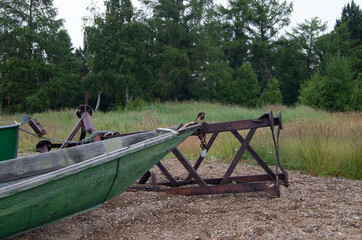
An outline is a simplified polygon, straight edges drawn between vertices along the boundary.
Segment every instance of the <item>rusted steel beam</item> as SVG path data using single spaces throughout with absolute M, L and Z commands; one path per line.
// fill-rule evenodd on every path
M 84 123 L 84 125 L 86 132 L 90 133 L 98 131 L 95 127 L 94 123 L 89 113 L 87 112 L 85 112 L 83 113 L 81 118 Z
M 178 187 L 177 181 L 173 178 L 173 177 L 163 165 L 161 162 L 158 162 L 157 165 L 158 167 L 168 180 L 169 180 L 173 187 Z
M 234 121 L 230 122 L 214 123 L 209 124 L 205 123 L 203 127 L 193 135 L 196 135 L 201 132 L 205 134 L 217 132 L 226 132 L 234 130 L 242 130 L 256 128 L 267 127 L 271 126 L 269 119 L 269 115 L 268 114 L 264 114 L 264 115 L 257 119 L 246 120 Z M 274 125 L 279 125 L 279 121 L 278 117 L 274 117 L 276 118 L 273 118 L 274 122 L 273 121 Z
M 176 147 L 172 152 L 174 153 L 174 154 L 185 168 L 191 175 L 200 186 L 205 186 L 207 185 L 205 181 L 203 179 L 195 170 L 182 154 Z
M 160 170 L 170 182 L 169 181 L 170 185 L 171 186 L 175 187 L 179 186 L 176 180 L 172 177 L 171 173 L 164 167 L 162 163 L 158 162 L 157 165 Z M 149 171 L 148 171 L 139 179 L 138 184 L 145 184 L 150 177 L 154 174 Z M 152 180 L 153 182 L 153 179 Z
M 275 181 L 267 174 L 263 174 L 261 175 L 256 175 L 240 176 L 230 177 L 228 180 L 227 184 L 233 184 L 233 182 L 237 183 L 241 183 L 246 182 L 250 183 L 271 181 Z M 222 178 L 212 178 L 208 179 L 204 179 L 207 184 L 216 185 L 220 185 Z M 187 181 L 186 180 L 182 181 L 176 181 L 179 186 L 191 185 L 196 184 L 196 180 L 191 180 Z M 281 183 L 286 182 L 286 178 L 284 174 L 278 174 L 279 179 Z M 157 184 L 160 185 L 169 187 L 173 187 L 172 186 L 169 182 L 161 182 Z
M 228 179 L 234 170 L 242 155 L 248 146 L 253 136 L 257 129 L 256 128 L 252 128 L 248 133 L 244 142 L 238 151 L 234 159 L 231 163 L 224 176 L 220 184 L 226 184 L 228 181 Z
M 41 137 L 47 133 L 46 131 L 38 121 L 34 118 L 30 118 L 28 123 L 29 123 L 30 126 L 39 137 Z
M 145 184 L 147 181 L 151 176 L 151 175 L 150 171 L 148 171 L 139 179 L 138 184 Z
M 86 136 L 86 131 L 83 123 L 81 126 L 81 133 L 79 139 L 79 140 L 83 140 Z
M 60 149 L 62 149 L 68 147 L 69 144 L 68 141 L 71 141 L 74 137 L 78 131 L 81 127 L 81 126 L 83 123 L 82 119 L 80 119 L 74 128 L 71 132 L 69 136 L 67 138 L 65 142 L 61 145 Z
M 232 184 L 222 185 L 206 186 L 202 187 L 198 186 L 194 187 L 185 187 L 173 188 L 159 189 L 158 192 L 162 192 L 171 194 L 184 195 L 200 195 L 217 194 L 236 193 L 245 192 L 249 192 L 264 191 L 275 196 L 279 196 L 280 194 L 279 189 L 275 182 L 261 182 L 257 183 L 244 183 Z
M 159 188 L 157 184 L 156 174 L 153 172 L 151 173 L 152 187 L 153 189 L 158 190 Z

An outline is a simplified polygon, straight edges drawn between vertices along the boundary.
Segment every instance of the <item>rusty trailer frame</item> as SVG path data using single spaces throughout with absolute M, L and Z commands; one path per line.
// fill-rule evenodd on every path
M 195 195 L 218 194 L 234 193 L 264 191 L 274 196 L 280 197 L 280 185 L 288 186 L 288 173 L 279 162 L 279 139 L 280 131 L 283 127 L 281 113 L 279 112 L 277 116 L 273 116 L 272 110 L 268 114 L 263 115 L 257 119 L 241 120 L 239 121 L 205 124 L 193 135 L 199 137 L 203 135 L 212 134 L 205 147 L 206 151 L 211 148 L 215 140 L 221 132 L 229 132 L 239 141 L 241 145 L 235 156 L 222 178 L 211 178 L 205 179 L 197 172 L 205 157 L 200 155 L 193 166 L 180 151 L 177 147 L 172 152 L 187 171 L 189 176 L 182 180 L 177 180 L 166 168 L 160 161 L 157 166 L 167 179 L 165 182 L 157 182 L 156 174 L 149 171 L 138 180 L 138 185 L 130 187 L 129 191 L 136 191 L 141 190 L 161 192 L 180 195 Z M 275 164 L 275 172 L 270 168 L 249 144 L 251 140 L 258 128 L 264 128 L 270 127 L 274 144 L 276 161 Z M 266 173 L 259 175 L 237 176 L 231 176 L 245 151 L 248 151 L 253 158 L 264 171 Z M 250 130 L 244 139 L 238 131 L 241 130 Z M 153 186 L 148 188 L 145 184 L 150 177 Z

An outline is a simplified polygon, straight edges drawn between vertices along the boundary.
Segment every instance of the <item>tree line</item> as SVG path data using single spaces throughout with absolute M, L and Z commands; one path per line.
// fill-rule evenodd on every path
M 89 17 L 85 18 L 83 47 L 74 50 L 69 36 L 63 25 L 63 21 L 56 18 L 57 13 L 52 0 L 2 0 L 0 6 L 0 100 L 3 111 L 9 106 L 12 112 L 33 112 L 77 106 L 82 102 L 84 91 L 89 92 L 91 105 L 102 110 L 110 110 L 155 101 L 169 101 L 198 100 L 213 101 L 250 107 L 279 103 L 290 105 L 300 103 L 331 111 L 362 110 L 362 77 L 361 72 L 362 40 L 362 12 L 354 0 L 343 7 L 341 15 L 331 32 L 325 33 L 327 24 L 317 17 L 307 19 L 288 32 L 283 31 L 290 23 L 293 5 L 285 1 L 271 0 L 229 0 L 227 7 L 215 4 L 212 0 L 142 0 L 143 7 L 135 10 L 131 0 L 108 0 L 104 2 L 106 9 L 104 13 L 99 13 L 91 5 Z

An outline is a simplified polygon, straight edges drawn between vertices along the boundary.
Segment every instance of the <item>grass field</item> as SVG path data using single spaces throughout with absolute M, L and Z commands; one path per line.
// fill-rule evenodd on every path
M 282 105 L 276 105 L 253 109 L 248 109 L 235 106 L 198 102 L 184 102 L 182 103 L 157 103 L 145 106 L 141 110 L 131 111 L 97 112 L 92 115 L 96 128 L 100 130 L 117 131 L 121 133 L 153 129 L 159 127 L 173 126 L 192 121 L 200 111 L 206 112 L 205 121 L 209 123 L 213 122 L 230 121 L 257 118 L 272 109 L 275 115 L 278 111 L 282 111 L 284 129 L 281 133 L 280 142 L 280 156 L 282 164 L 288 169 L 296 169 L 313 175 L 336 176 L 362 180 L 362 113 L 351 112 L 347 113 L 333 113 L 318 111 L 308 107 L 300 106 L 293 108 L 288 108 Z M 59 139 L 65 139 L 78 121 L 73 109 L 63 111 L 49 111 L 45 113 L 35 114 L 31 116 L 38 120 L 48 132 L 47 137 Z M 226 162 L 231 161 L 241 144 L 229 133 L 221 133 L 208 153 L 207 158 Z M 270 164 L 275 163 L 275 154 L 270 129 L 266 128 L 257 131 L 250 145 L 254 148 L 259 155 Z M 191 160 L 197 158 L 200 153 L 199 147 L 200 143 L 197 137 L 190 137 L 180 147 L 181 151 Z M 19 152 L 35 151 L 35 145 L 39 140 L 20 131 Z M 21 114 L 8 116 L 1 115 L 0 125 L 14 121 L 21 122 Z M 240 133 L 245 137 L 247 132 L 243 131 Z M 23 126 L 23 128 L 30 130 L 29 126 Z M 244 158 L 251 157 L 244 154 Z

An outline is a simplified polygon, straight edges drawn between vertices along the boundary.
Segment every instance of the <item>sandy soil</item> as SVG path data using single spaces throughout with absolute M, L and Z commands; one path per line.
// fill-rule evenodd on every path
M 46 226 L 18 236 L 12 239 L 362 239 L 362 194 L 362 181 L 357 181 L 339 178 L 325 177 L 316 177 L 289 170 L 290 188 L 281 187 L 281 198 L 275 198 L 265 193 L 247 193 L 201 196 L 177 196 L 151 192 L 125 192 L 116 198 L 107 202 L 101 207 L 93 210 Z M 203 177 L 211 177 L 222 176 L 228 166 L 224 163 L 209 162 L 202 165 L 201 173 Z M 173 159 L 167 159 L 162 162 L 175 176 L 186 176 L 180 163 Z M 257 166 L 239 164 L 233 175 L 257 174 L 262 173 Z M 163 178 L 158 171 L 157 178 Z

